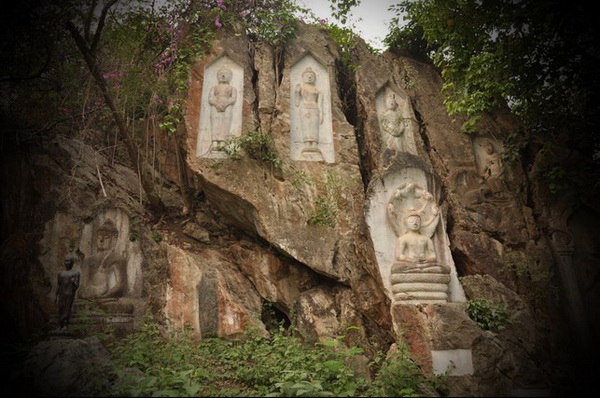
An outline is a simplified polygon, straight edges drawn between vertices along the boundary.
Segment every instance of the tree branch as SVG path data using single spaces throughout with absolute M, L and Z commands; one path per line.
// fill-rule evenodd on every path
M 164 212 L 165 207 L 162 201 L 155 193 L 152 179 L 148 174 L 143 164 L 143 159 L 139 156 L 139 152 L 128 131 L 122 116 L 119 112 L 111 95 L 106 81 L 100 72 L 95 59 L 94 55 L 87 46 L 85 40 L 71 20 L 65 22 L 66 29 L 70 32 L 93 77 L 100 89 L 104 98 L 106 104 L 110 110 L 118 129 L 118 131 L 126 147 L 130 160 L 138 171 L 142 185 L 150 203 L 152 210 L 160 213 Z
M 107 15 L 110 8 L 120 0 L 111 0 L 103 7 L 98 23 L 98 25 L 95 32 L 93 41 L 90 46 L 90 53 L 95 54 L 99 40 L 101 36 L 102 31 L 104 27 Z

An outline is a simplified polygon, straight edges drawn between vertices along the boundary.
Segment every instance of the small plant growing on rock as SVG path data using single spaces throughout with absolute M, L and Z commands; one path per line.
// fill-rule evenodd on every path
M 496 332 L 505 329 L 506 325 L 512 323 L 510 316 L 507 310 L 504 306 L 498 305 L 486 299 L 473 299 L 468 301 L 467 306 L 467 312 L 470 318 L 478 324 L 482 329 Z
M 308 222 L 309 224 L 320 225 L 324 226 L 335 227 L 336 223 L 337 215 L 338 211 L 336 202 L 329 196 L 319 196 L 316 200 L 315 209 L 314 213 L 309 217 Z
M 226 143 L 224 148 L 229 157 L 233 159 L 241 159 L 240 150 L 243 150 L 251 158 L 271 165 L 276 169 L 281 169 L 281 160 L 273 150 L 273 141 L 271 137 L 268 133 L 255 131 L 250 131 L 240 136 L 229 139 Z

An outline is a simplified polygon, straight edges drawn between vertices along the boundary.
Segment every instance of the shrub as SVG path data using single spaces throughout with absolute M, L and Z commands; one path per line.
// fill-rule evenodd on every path
M 467 312 L 470 318 L 478 324 L 478 326 L 485 330 L 498 331 L 505 329 L 506 325 L 512 322 L 508 313 L 507 309 L 503 306 L 495 304 L 489 300 L 485 299 L 473 299 L 468 301 L 467 306 Z
M 331 227 L 335 227 L 338 213 L 337 204 L 334 199 L 329 196 L 319 196 L 316 200 L 315 209 L 314 213 L 309 217 L 308 222 L 310 224 L 327 226 Z
M 233 159 L 241 159 L 240 150 L 243 150 L 250 158 L 269 164 L 277 169 L 281 169 L 281 160 L 273 150 L 273 141 L 270 135 L 267 133 L 255 131 L 250 131 L 240 136 L 229 139 L 225 144 L 224 148 L 229 157 Z

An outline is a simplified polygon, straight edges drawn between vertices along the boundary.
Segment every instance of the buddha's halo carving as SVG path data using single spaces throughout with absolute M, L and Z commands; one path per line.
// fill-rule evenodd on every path
M 393 304 L 407 304 L 461 302 L 466 301 L 449 248 L 449 241 L 445 228 L 445 223 L 440 205 L 441 188 L 438 180 L 422 167 L 404 167 L 399 169 L 388 170 L 382 177 L 373 180 L 368 188 L 369 205 L 366 218 L 376 255 L 377 262 L 384 286 Z
M 388 203 L 387 208 L 388 219 L 397 238 L 394 249 L 394 259 L 390 274 L 390 280 L 394 302 L 447 302 L 450 277 L 450 267 L 442 262 L 436 252 L 436 245 L 432 239 L 440 221 L 440 210 L 432 194 L 420 185 L 412 182 L 407 182 L 398 186 Z

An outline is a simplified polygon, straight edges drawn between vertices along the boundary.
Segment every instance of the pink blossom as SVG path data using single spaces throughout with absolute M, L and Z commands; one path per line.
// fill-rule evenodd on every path
M 219 28 L 223 27 L 222 26 L 221 22 L 220 22 L 218 17 L 216 18 L 215 19 L 215 25 Z
M 108 73 L 103 74 L 103 78 L 107 80 L 110 79 L 117 79 L 122 78 L 123 74 L 117 71 L 113 71 Z

